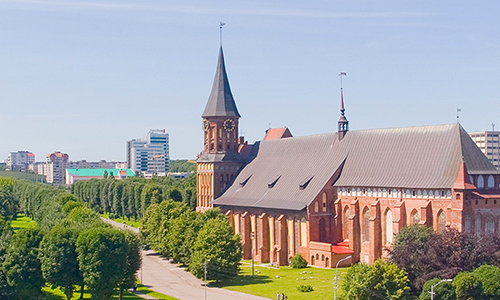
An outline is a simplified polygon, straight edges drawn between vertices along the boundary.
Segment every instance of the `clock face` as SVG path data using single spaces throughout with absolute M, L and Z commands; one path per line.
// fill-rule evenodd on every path
M 209 123 L 208 120 L 204 119 L 203 120 L 202 127 L 204 131 L 208 131 L 209 127 Z
M 230 132 L 234 130 L 235 126 L 235 125 L 234 121 L 230 119 L 226 119 L 224 122 L 223 126 L 226 131 Z

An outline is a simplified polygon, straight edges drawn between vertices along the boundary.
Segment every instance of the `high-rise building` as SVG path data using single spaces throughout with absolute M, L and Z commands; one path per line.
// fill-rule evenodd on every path
M 500 169 L 500 131 L 484 131 L 482 132 L 475 132 L 469 134 L 471 138 L 497 169 Z
M 69 155 L 65 153 L 57 152 L 53 153 L 49 154 L 48 153 L 46 163 L 43 168 L 43 172 L 46 177 L 47 183 L 58 184 L 64 184 L 65 180 L 65 169 L 67 168 L 69 160 Z
M 28 170 L 28 166 L 33 163 L 35 162 L 35 155 L 32 153 L 28 151 L 19 151 L 15 152 L 10 152 L 9 156 L 7 160 L 7 168 L 12 171 L 26 172 Z
M 127 168 L 131 169 L 135 172 L 139 172 L 145 175 L 157 174 L 160 175 L 166 175 L 169 169 L 169 134 L 162 130 L 150 130 L 144 139 L 134 139 L 130 141 L 127 141 Z

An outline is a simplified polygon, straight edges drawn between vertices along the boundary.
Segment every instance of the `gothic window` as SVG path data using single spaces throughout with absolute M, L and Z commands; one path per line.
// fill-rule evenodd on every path
M 481 232 L 481 215 L 477 215 L 475 219 L 475 232 L 478 236 Z
M 393 215 L 391 210 L 389 208 L 386 213 L 386 236 L 386 243 L 392 243 L 393 241 Z
M 344 239 L 349 239 L 349 223 L 350 211 L 349 207 L 346 207 L 344 211 L 343 228 L 343 235 Z
M 326 203 L 327 195 L 325 191 L 322 196 L 322 211 L 325 212 L 326 210 Z
M 259 226 L 260 220 L 258 216 L 255 216 L 255 244 L 256 248 L 254 249 L 259 249 L 260 243 L 260 235 Z
M 299 244 L 300 236 L 300 221 L 294 218 L 294 253 L 298 253 Z
M 370 212 L 368 208 L 369 207 L 366 207 L 363 212 L 363 241 L 369 241 L 370 239 L 370 234 L 369 227 L 370 221 L 369 223 L 370 216 Z
M 444 212 L 445 211 L 440 211 L 438 215 L 438 232 L 443 232 L 445 230 L 446 222 L 446 216 Z
M 277 218 L 274 218 L 274 244 L 277 245 L 278 245 L 279 239 L 279 222 Z
M 484 180 L 482 175 L 479 175 L 478 178 L 477 182 L 477 186 L 479 189 L 483 189 L 484 187 Z
M 494 233 L 495 229 L 495 227 L 494 220 L 492 216 L 490 216 L 486 219 L 485 224 L 485 233 L 489 233 L 490 234 Z
M 491 175 L 489 175 L 488 180 L 488 188 L 494 188 L 495 184 L 494 186 L 494 177 Z
M 464 219 L 465 219 L 464 225 L 465 227 L 465 232 L 471 233 L 470 232 L 472 231 L 471 216 L 469 215 L 465 215 Z
M 319 211 L 319 207 L 318 202 L 315 202 L 314 207 L 314 212 L 318 213 L 317 212 Z
M 322 242 L 326 242 L 327 240 L 327 234 L 326 221 L 322 218 L 319 223 L 319 229 L 320 241 Z
M 420 223 L 420 215 L 416 209 L 414 209 L 411 214 L 411 225 L 418 224 Z

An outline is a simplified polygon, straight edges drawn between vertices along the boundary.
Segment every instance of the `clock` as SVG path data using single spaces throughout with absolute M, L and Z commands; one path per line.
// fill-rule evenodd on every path
M 224 122 L 223 126 L 226 131 L 230 132 L 234 130 L 235 126 L 235 124 L 233 120 L 231 119 L 226 119 Z
M 207 119 L 203 119 L 202 127 L 204 131 L 208 131 L 209 127 L 209 121 Z

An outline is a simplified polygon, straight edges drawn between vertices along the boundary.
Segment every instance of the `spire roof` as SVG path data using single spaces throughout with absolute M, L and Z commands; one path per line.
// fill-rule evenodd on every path
M 222 45 L 220 48 L 218 61 L 217 68 L 215 76 L 211 93 L 204 111 L 201 117 L 241 117 L 237 109 L 230 87 L 225 67 Z

